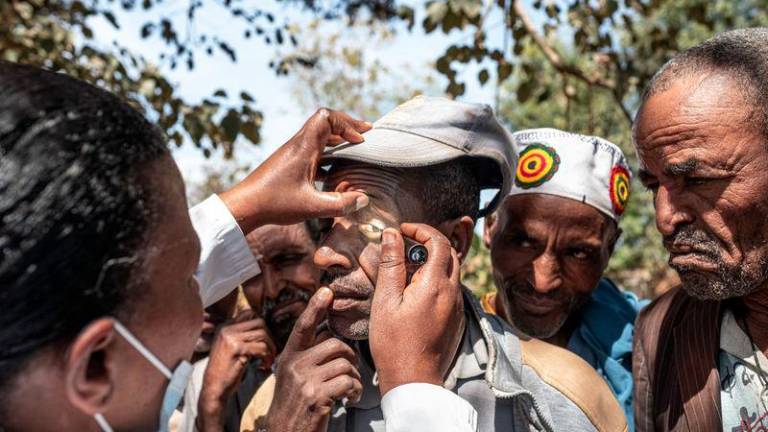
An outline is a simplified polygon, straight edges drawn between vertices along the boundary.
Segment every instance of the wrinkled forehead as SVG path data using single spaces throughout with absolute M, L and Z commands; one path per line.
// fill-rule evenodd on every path
M 504 230 L 512 230 L 526 228 L 533 228 L 543 231 L 555 230 L 560 231 L 579 231 L 582 235 L 589 234 L 602 234 L 607 227 L 616 225 L 614 221 L 591 205 L 572 199 L 548 194 L 533 193 L 508 196 L 497 211 Z
M 724 138 L 738 134 L 747 134 L 760 133 L 760 128 L 755 126 L 758 122 L 753 121 L 756 113 L 750 102 L 750 98 L 743 92 L 734 77 L 723 73 L 710 72 L 682 76 L 678 78 L 662 91 L 654 94 L 640 107 L 633 130 L 633 140 L 639 156 L 641 166 L 645 167 L 680 152 L 692 152 L 712 150 L 716 153 L 729 150 L 723 146 Z
M 385 192 L 392 187 L 400 187 L 406 177 L 403 169 L 398 168 L 378 166 L 364 163 L 349 161 L 339 161 L 332 164 L 324 180 L 323 185 L 324 190 L 333 190 L 340 184 L 344 182 L 348 183 L 351 187 L 360 190 L 365 190 L 369 189 L 373 192 Z
M 397 215 L 403 212 L 409 213 L 417 201 L 416 197 L 413 191 L 416 175 L 414 171 L 400 168 L 386 167 L 363 163 L 348 161 L 336 162 L 330 169 L 323 183 L 323 190 L 328 191 L 338 190 L 339 186 L 343 186 L 343 190 L 364 192 L 371 200 L 371 210 Z
M 298 224 L 285 226 L 277 225 L 268 225 L 260 227 L 250 233 L 246 237 L 247 241 L 253 252 L 258 255 L 271 256 L 290 250 L 298 250 L 312 248 L 314 244 L 303 222 Z

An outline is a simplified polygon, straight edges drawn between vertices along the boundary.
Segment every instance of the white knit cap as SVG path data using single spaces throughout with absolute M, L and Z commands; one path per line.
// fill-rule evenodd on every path
M 602 138 L 571 133 L 549 128 L 522 130 L 512 134 L 513 151 L 518 157 L 513 183 L 509 195 L 540 193 L 565 197 L 588 204 L 617 221 L 624 211 L 630 195 L 630 181 L 631 175 L 624 154 L 618 146 Z

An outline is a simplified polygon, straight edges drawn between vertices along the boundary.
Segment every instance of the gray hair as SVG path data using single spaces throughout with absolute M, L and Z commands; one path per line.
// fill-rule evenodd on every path
M 768 136 L 768 28 L 750 28 L 725 32 L 703 43 L 688 49 L 678 54 L 665 64 L 651 79 L 641 99 L 641 108 L 651 96 L 669 89 L 674 82 L 681 78 L 704 72 L 723 72 L 736 79 L 736 85 L 749 101 L 755 115 L 759 116 L 764 135 Z

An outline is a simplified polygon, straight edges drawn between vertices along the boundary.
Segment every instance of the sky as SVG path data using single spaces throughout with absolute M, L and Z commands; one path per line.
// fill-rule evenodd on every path
M 198 12 L 197 25 L 219 35 L 234 47 L 238 55 L 236 64 L 217 52 L 212 58 L 201 52 L 196 59 L 196 68 L 190 72 L 185 66 L 172 71 L 169 66 L 160 63 L 160 67 L 175 85 L 180 95 L 189 101 L 198 101 L 220 88 L 235 96 L 242 90 L 248 91 L 256 100 L 255 107 L 265 115 L 262 130 L 263 142 L 258 147 L 244 141 L 235 142 L 237 164 L 245 164 L 254 167 L 294 134 L 314 111 L 303 108 L 293 100 L 292 78 L 278 77 L 268 65 L 275 55 L 275 48 L 256 38 L 246 39 L 242 38 L 242 27 L 230 24 L 232 19 L 222 7 L 207 6 Z M 454 31 L 447 35 L 439 31 L 426 35 L 421 29 L 422 15 L 417 14 L 415 27 L 409 32 L 401 25 L 393 39 L 373 47 L 366 55 L 365 61 L 372 62 L 378 60 L 391 69 L 405 68 L 426 75 L 432 63 L 450 45 L 458 42 L 465 43 L 471 41 L 471 33 Z M 156 39 L 143 40 L 139 37 L 141 25 L 148 20 L 156 19 L 158 13 L 183 19 L 186 2 L 164 2 L 149 12 L 134 11 L 117 15 L 121 28 L 117 31 L 104 20 L 94 21 L 93 26 L 98 42 L 108 46 L 113 40 L 150 60 L 156 59 L 164 46 Z M 192 144 L 187 143 L 174 151 L 174 156 L 188 184 L 199 182 L 206 176 L 206 168 L 219 169 L 229 163 L 218 153 L 207 159 Z M 475 78 L 480 67 L 470 66 L 461 73 L 460 78 L 467 83 L 467 91 L 461 100 L 493 104 L 494 94 L 493 77 L 485 87 L 480 87 Z M 273 12 L 279 23 L 282 16 L 294 23 L 307 24 L 311 17 L 298 6 L 286 6 L 272 0 L 261 0 L 258 7 Z M 502 41 L 502 16 L 488 18 L 489 40 Z M 423 8 L 416 2 L 411 2 L 419 13 Z M 441 76 L 438 88 L 443 88 L 445 84 Z

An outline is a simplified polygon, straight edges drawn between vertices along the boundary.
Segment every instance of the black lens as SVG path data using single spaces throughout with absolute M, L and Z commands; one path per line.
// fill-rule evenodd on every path
M 414 245 L 409 249 L 408 254 L 408 258 L 409 262 L 419 265 L 423 265 L 427 260 L 428 256 L 428 252 L 426 247 L 422 245 Z

